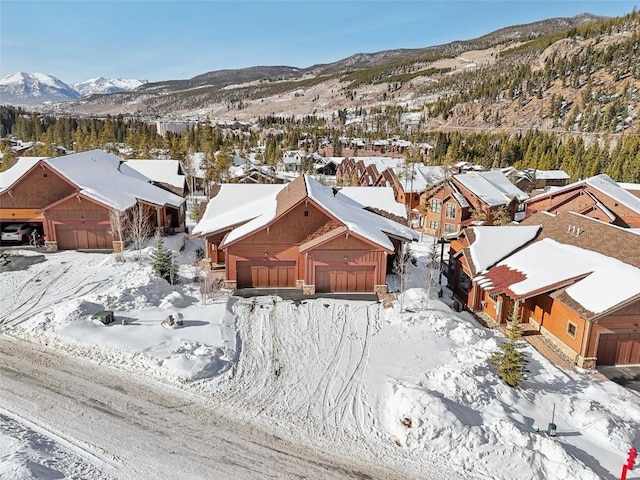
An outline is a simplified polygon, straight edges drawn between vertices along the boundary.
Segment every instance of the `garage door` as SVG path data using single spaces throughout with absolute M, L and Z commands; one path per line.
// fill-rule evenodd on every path
M 597 355 L 597 365 L 617 365 L 640 364 L 640 333 L 619 333 L 615 334 L 600 334 Z
M 316 277 L 316 292 L 374 292 L 374 278 L 375 266 L 317 266 L 315 271 Z
M 56 226 L 56 234 L 58 249 L 62 250 L 67 249 L 112 249 L 112 244 L 111 235 L 109 234 L 106 226 L 89 227 L 80 229 L 76 226 L 62 225 Z
M 237 262 L 237 280 L 238 288 L 291 288 L 295 287 L 296 276 L 295 271 L 296 261 L 283 261 L 281 262 Z

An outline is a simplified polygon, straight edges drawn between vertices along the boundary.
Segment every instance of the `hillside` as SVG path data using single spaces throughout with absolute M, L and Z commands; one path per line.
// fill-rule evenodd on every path
M 638 14 L 631 14 L 623 18 L 605 19 L 584 14 L 571 18 L 553 19 L 505 28 L 476 39 L 417 49 L 403 49 L 358 54 L 333 63 L 302 68 L 279 66 L 208 72 L 188 80 L 175 80 L 146 84 L 137 91 L 95 96 L 80 103 L 60 105 L 55 108 L 66 113 L 101 115 L 123 113 L 176 118 L 226 118 L 251 119 L 261 116 L 315 115 L 330 118 L 341 110 L 367 111 L 386 105 L 400 106 L 404 112 L 415 112 L 414 123 L 424 114 L 423 126 L 430 129 L 497 129 L 552 128 L 585 131 L 605 130 L 613 132 L 635 127 L 636 100 L 633 91 L 636 87 L 632 65 L 640 63 L 633 46 L 638 34 Z M 613 123 L 611 118 L 598 124 L 593 115 L 618 116 L 624 107 L 632 114 L 626 124 Z M 589 71 L 578 71 L 585 59 L 596 51 L 602 54 L 597 62 L 589 62 Z M 571 71 L 560 72 L 568 58 L 572 58 Z M 629 52 L 624 59 L 610 53 L 622 49 Z M 630 66 L 626 70 L 612 64 L 620 59 Z M 597 103 L 577 101 L 590 94 Z M 610 102 L 619 100 L 609 113 L 605 112 Z M 623 84 L 630 88 L 627 96 L 622 95 Z

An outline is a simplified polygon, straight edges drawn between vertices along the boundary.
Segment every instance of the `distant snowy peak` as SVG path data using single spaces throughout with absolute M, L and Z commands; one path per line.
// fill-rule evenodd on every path
M 0 104 L 16 104 L 20 105 L 41 103 L 49 101 L 66 101 L 79 99 L 80 95 L 71 86 L 52 76 L 40 73 L 30 73 L 21 72 L 8 75 L 0 79 Z
M 147 80 L 129 79 L 107 79 L 103 77 L 100 77 L 73 84 L 73 88 L 83 97 L 95 94 L 103 94 L 114 93 L 133 90 L 148 82 Z

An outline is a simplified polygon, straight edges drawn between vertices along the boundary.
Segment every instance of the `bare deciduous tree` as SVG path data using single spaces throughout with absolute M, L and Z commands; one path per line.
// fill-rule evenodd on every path
M 128 236 L 134 243 L 137 253 L 137 260 L 140 260 L 141 256 L 140 250 L 145 240 L 150 236 L 153 231 L 153 228 L 150 222 L 148 214 L 144 207 L 140 204 L 137 204 L 132 210 L 132 215 L 128 230 Z
M 123 253 L 125 245 L 128 239 L 127 235 L 129 231 L 129 218 L 126 212 L 122 212 L 115 208 L 110 208 L 109 213 L 110 231 L 113 238 L 113 243 L 118 242 L 118 244 L 114 246 L 114 253 L 117 261 L 124 261 L 124 257 Z

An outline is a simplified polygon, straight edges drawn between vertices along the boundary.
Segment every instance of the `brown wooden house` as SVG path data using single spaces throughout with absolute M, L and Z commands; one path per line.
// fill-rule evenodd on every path
M 298 288 L 306 294 L 337 292 L 366 292 L 385 293 L 387 268 L 401 242 L 416 240 L 418 235 L 409 228 L 367 210 L 353 201 L 345 201 L 332 189 L 304 174 L 288 185 L 223 185 L 219 194 L 211 200 L 203 218 L 195 228 L 192 234 L 206 238 L 208 255 L 216 262 L 224 261 L 226 285 L 230 288 Z
M 521 226 L 505 227 L 471 227 L 464 230 L 452 244 L 449 278 L 458 303 L 482 317 L 498 323 L 504 323 L 515 305 L 523 322 L 530 324 L 553 342 L 580 367 L 591 368 L 602 364 L 640 364 L 640 235 L 579 214 L 568 212 L 555 215 L 540 213 L 526 220 Z M 512 230 L 500 233 L 499 228 Z
M 501 171 L 489 171 L 487 172 L 477 172 L 454 175 L 450 180 L 444 181 L 425 193 L 421 199 L 421 206 L 424 217 L 424 231 L 435 236 L 440 236 L 454 233 L 476 222 L 485 225 L 492 225 L 497 209 L 506 208 L 509 216 L 513 220 L 519 218 L 518 214 L 524 210 L 524 201 L 528 198 L 527 194 L 514 186 Z M 482 213 L 485 220 L 474 220 L 473 215 L 474 210 Z
M 535 213 L 545 211 L 551 213 L 567 212 L 572 211 L 615 225 L 623 227 L 636 228 L 640 227 L 640 199 L 625 189 L 604 173 L 581 181 L 537 195 L 529 199 L 526 203 L 526 215 L 529 216 Z
M 42 159 L 17 171 L 8 170 L 0 175 L 0 223 L 27 222 L 39 228 L 45 234 L 47 250 L 54 251 L 60 249 L 113 249 L 113 239 L 110 231 L 109 210 L 127 211 L 137 204 L 143 205 L 149 213 L 149 220 L 152 225 L 167 231 L 184 231 L 185 203 L 183 198 L 151 184 L 127 168 L 121 169 L 122 158 L 98 150 L 54 158 Z

